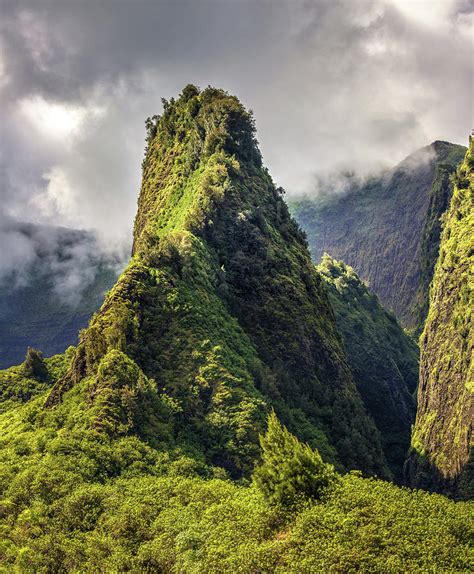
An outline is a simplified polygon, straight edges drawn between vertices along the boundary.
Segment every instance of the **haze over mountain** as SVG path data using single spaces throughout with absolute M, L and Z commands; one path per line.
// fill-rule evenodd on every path
M 452 192 L 450 177 L 465 148 L 441 142 L 437 142 L 412 154 L 396 169 L 362 183 L 349 175 L 321 183 L 319 199 L 290 200 L 290 206 L 300 223 L 306 229 L 315 262 L 325 250 L 352 264 L 377 293 L 386 307 L 395 311 L 403 325 L 421 332 L 428 305 L 428 291 L 437 255 L 441 225 L 440 217 L 446 209 Z M 91 316 L 99 307 L 104 293 L 112 286 L 125 259 L 126 248 L 112 254 L 89 233 L 23 224 L 4 219 L 2 235 L 11 258 L 3 261 L 0 283 L 2 298 L 0 305 L 0 332 L 3 342 L 0 348 L 0 366 L 6 367 L 21 361 L 29 344 L 41 348 L 47 356 L 64 350 L 71 344 L 76 344 L 78 329 L 84 327 Z M 58 257 L 61 249 L 67 251 L 67 257 Z M 331 192 L 338 188 L 336 197 Z
M 70 345 L 76 344 L 79 330 L 85 327 L 93 313 L 100 307 L 106 291 L 112 286 L 123 266 L 123 253 L 116 253 L 113 257 L 109 252 L 105 253 L 93 234 L 89 232 L 21 222 L 8 218 L 2 218 L 0 235 L 4 249 L 3 264 L 0 270 L 0 367 L 5 368 L 23 361 L 28 346 L 39 348 L 48 356 L 62 352 Z
M 129 241 L 140 181 L 140 163 L 143 153 L 143 119 L 161 111 L 160 96 L 174 96 L 188 81 L 201 86 L 216 84 L 236 94 L 257 113 L 261 149 L 276 182 L 290 193 L 312 192 L 314 174 L 346 170 L 365 174 L 381 167 L 390 167 L 416 149 L 437 138 L 465 144 L 471 126 L 465 122 L 472 113 L 472 7 L 468 0 L 437 0 L 415 3 L 404 0 L 335 0 L 265 2 L 211 2 L 206 0 L 171 2 L 118 2 L 111 0 L 67 2 L 52 0 L 1 0 L 0 115 L 2 130 L 0 162 L 2 212 L 16 217 L 73 229 L 96 229 L 107 244 Z
M 352 266 L 378 296 L 385 307 L 395 313 L 404 327 L 421 332 L 428 307 L 428 292 L 438 251 L 441 223 L 440 218 L 446 210 L 452 193 L 451 177 L 464 155 L 466 147 L 438 141 L 408 156 L 396 167 L 361 183 L 348 175 L 343 183 L 343 191 L 333 194 L 330 181 L 325 193 L 314 199 L 310 197 L 290 201 L 290 208 L 299 223 L 306 232 L 313 258 L 316 262 L 326 252 Z

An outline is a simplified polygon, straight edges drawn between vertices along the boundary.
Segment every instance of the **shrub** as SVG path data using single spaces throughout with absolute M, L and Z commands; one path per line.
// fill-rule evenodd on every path
M 256 469 L 253 476 L 255 482 L 269 503 L 286 506 L 291 506 L 301 500 L 308 499 L 320 499 L 324 493 L 329 491 L 337 480 L 337 476 L 332 465 L 324 463 L 318 451 L 301 442 L 284 427 L 280 423 L 275 413 L 271 412 L 268 419 L 268 429 L 265 436 L 260 436 L 263 464 Z
M 25 376 L 36 379 L 42 381 L 46 380 L 48 377 L 48 371 L 44 361 L 43 356 L 41 352 L 31 347 L 28 347 L 24 363 L 24 372 Z

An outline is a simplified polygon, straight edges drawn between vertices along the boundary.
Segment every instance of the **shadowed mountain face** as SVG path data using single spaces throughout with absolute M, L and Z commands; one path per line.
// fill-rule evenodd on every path
M 295 200 L 289 205 L 296 219 L 306 232 L 311 252 L 315 261 L 319 261 L 324 252 L 351 265 L 362 279 L 367 282 L 385 307 L 395 313 L 403 326 L 420 332 L 427 312 L 428 291 L 439 247 L 440 218 L 447 208 L 452 191 L 450 177 L 465 154 L 465 147 L 441 141 L 437 141 L 413 154 L 392 170 L 361 185 L 352 185 L 344 195 L 330 193 L 320 198 Z
M 416 485 L 452 493 L 457 496 L 474 497 L 474 477 L 472 455 L 472 422 L 474 418 L 474 365 L 473 358 L 474 334 L 472 321 L 474 252 L 473 246 L 474 230 L 474 142 L 471 137 L 470 146 L 463 162 L 456 172 L 454 190 L 444 223 L 439 252 L 430 293 L 429 312 L 421 340 L 420 383 L 418 394 L 418 410 L 412 440 L 412 450 L 409 467 L 412 482 Z
M 357 276 L 353 269 L 325 254 L 317 268 L 326 284 L 330 301 L 335 312 L 337 327 L 342 335 L 347 356 L 359 392 L 369 413 L 373 418 L 381 436 L 383 449 L 392 472 L 397 481 L 403 482 L 403 467 L 410 442 L 411 430 L 415 414 L 415 402 L 414 397 L 418 380 L 418 347 L 404 332 L 393 315 L 386 311 L 380 304 L 377 298 Z
M 143 167 L 143 182 L 135 221 L 133 259 L 108 296 L 100 311 L 84 331 L 67 375 L 54 388 L 46 404 L 51 407 L 66 399 L 68 390 L 87 379 L 94 379 L 94 396 L 101 394 L 100 388 L 118 384 L 137 385 L 143 380 L 154 380 L 158 386 L 158 395 L 166 394 L 179 408 L 175 429 L 179 440 L 189 440 L 198 445 L 209 463 L 226 468 L 233 475 L 247 474 L 257 454 L 257 435 L 269 406 L 273 404 L 285 422 L 304 439 L 321 449 L 327 458 L 347 467 L 380 473 L 387 472 L 377 432 L 371 420 L 367 417 L 347 363 L 327 295 L 312 264 L 305 241 L 265 168 L 255 141 L 252 118 L 235 98 L 211 88 L 200 93 L 190 85 L 178 100 L 166 104 L 162 118 L 150 122 L 148 147 Z M 117 421 L 128 417 L 132 426 L 135 419 L 119 410 L 109 421 L 107 414 L 97 425 L 116 430 Z M 142 374 L 126 384 L 123 370 Z
M 77 343 L 79 330 L 86 326 L 92 315 L 102 304 L 106 291 L 113 285 L 118 275 L 119 263 L 101 252 L 93 236 L 85 231 L 43 226 L 13 221 L 2 224 L 2 232 L 18 245 L 24 246 L 25 256 L 19 257 L 18 264 L 0 279 L 0 368 L 5 368 L 23 361 L 28 345 L 41 349 L 46 356 L 61 353 L 69 346 Z

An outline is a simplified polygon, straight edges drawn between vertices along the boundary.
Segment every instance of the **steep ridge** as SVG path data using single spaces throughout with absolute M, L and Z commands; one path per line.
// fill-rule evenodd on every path
M 237 99 L 211 87 L 201 93 L 190 85 L 178 100 L 165 103 L 163 116 L 151 125 L 134 233 L 133 259 L 82 337 L 67 375 L 54 388 L 46 404 L 51 407 L 61 401 L 66 391 L 82 380 L 92 377 L 99 388 L 124 375 L 115 374 L 127 365 L 152 380 L 179 405 L 175 431 L 180 439 L 200 445 L 208 462 L 223 467 L 235 475 L 247 472 L 256 456 L 257 434 L 265 415 L 267 405 L 273 404 L 289 427 L 321 450 L 325 457 L 349 467 L 382 474 L 387 472 L 374 423 L 366 416 L 346 361 L 327 296 L 312 265 L 304 239 L 261 161 L 255 139 L 252 119 Z
M 19 245 L 28 244 L 30 258 L 27 262 L 19 260 L 20 276 L 15 271 L 2 277 L 0 281 L 0 369 L 22 362 L 28 346 L 40 348 L 46 356 L 64 352 L 68 346 L 76 344 L 79 330 L 86 327 L 93 313 L 97 311 L 102 303 L 106 292 L 115 282 L 119 273 L 118 261 L 102 253 L 92 235 L 84 231 L 62 228 L 49 227 L 9 220 L 8 227 L 3 221 L 2 232 L 13 234 Z
M 373 418 L 381 436 L 383 449 L 392 472 L 398 482 L 403 482 L 403 467 L 410 444 L 411 430 L 415 415 L 415 405 L 414 396 L 418 381 L 418 348 L 411 338 L 406 335 L 394 317 L 381 306 L 377 298 L 358 277 L 352 268 L 324 254 L 321 262 L 317 268 L 327 286 L 330 301 L 335 312 L 337 328 L 342 335 L 347 356 L 357 387 L 368 412 Z
M 408 466 L 408 471 L 412 481 L 416 485 L 452 493 L 457 496 L 474 497 L 474 476 L 472 458 L 472 423 L 474 415 L 473 397 L 474 365 L 473 359 L 474 333 L 472 321 L 474 269 L 474 213 L 473 204 L 474 182 L 474 141 L 471 136 L 468 151 L 454 178 L 454 191 L 444 222 L 439 253 L 430 293 L 429 313 L 421 340 L 420 379 L 417 416 L 412 439 L 412 451 Z
M 450 176 L 462 159 L 466 148 L 446 142 L 436 141 L 430 145 L 412 154 L 392 170 L 371 179 L 361 185 L 353 184 L 345 194 L 330 193 L 318 199 L 304 198 L 290 202 L 290 209 L 299 223 L 306 232 L 314 260 L 319 261 L 324 251 L 353 267 L 357 273 L 379 297 L 382 305 L 396 314 L 403 327 L 413 329 L 418 335 L 421 331 L 427 310 L 428 291 L 438 251 L 440 226 L 439 219 L 447 208 L 452 191 Z

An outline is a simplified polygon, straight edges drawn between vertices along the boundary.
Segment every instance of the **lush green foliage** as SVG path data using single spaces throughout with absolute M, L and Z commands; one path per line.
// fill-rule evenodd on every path
M 435 571 L 457 573 L 470 571 L 472 566 L 472 503 L 453 503 L 442 496 L 402 489 L 385 482 L 346 475 L 317 502 L 309 501 L 291 513 L 269 503 L 257 487 L 241 485 L 225 479 L 219 469 L 206 466 L 198 457 L 186 455 L 181 448 L 165 450 L 164 445 L 153 447 L 135 435 L 109 435 L 91 427 L 80 383 L 68 393 L 68 399 L 55 409 L 44 410 L 45 392 L 0 416 L 0 444 L 2 451 L 0 466 L 0 572 L 66 572 L 75 573 L 160 571 L 165 572 L 251 573 L 256 571 L 277 572 L 344 572 L 357 571 L 387 573 Z M 56 358 L 53 363 L 46 361 L 52 381 L 61 374 Z M 157 439 L 168 441 L 166 424 L 153 432 Z M 119 356 L 114 356 L 125 370 L 131 366 Z M 173 409 L 173 403 L 162 407 L 164 419 L 166 408 Z M 294 444 L 299 451 L 303 445 Z
M 414 322 L 413 334 L 418 340 L 423 330 L 424 323 L 428 314 L 429 302 L 429 290 L 438 256 L 443 216 L 448 208 L 453 190 L 452 180 L 453 174 L 453 166 L 455 161 L 460 161 L 459 154 L 452 155 L 451 162 L 439 163 L 436 167 L 436 174 L 431 188 L 430 201 L 423 231 L 420 253 L 420 273 L 419 284 L 412 307 Z
M 262 464 L 254 471 L 253 479 L 267 501 L 273 504 L 291 507 L 307 499 L 319 499 L 334 485 L 336 478 L 334 467 L 323 462 L 319 453 L 302 443 L 279 422 L 276 415 L 273 411 L 268 417 L 268 428 L 266 434 L 260 436 L 260 443 L 262 450 Z
M 468 151 L 454 178 L 454 192 L 444 221 L 439 254 L 431 287 L 429 313 L 421 340 L 420 379 L 417 417 L 412 439 L 412 476 L 414 483 L 452 492 L 460 496 L 474 497 L 474 475 L 472 461 L 472 410 L 474 371 L 474 334 L 472 318 L 474 274 L 474 251 L 473 247 L 474 227 L 474 141 L 471 137 Z
M 314 199 L 304 198 L 290 202 L 290 207 L 296 218 L 307 234 L 314 261 L 319 261 L 324 252 L 351 265 L 378 296 L 384 307 L 394 312 L 403 327 L 413 329 L 417 334 L 422 328 L 427 309 L 428 290 L 437 256 L 439 243 L 439 219 L 447 207 L 452 190 L 449 178 L 465 154 L 465 147 L 437 140 L 429 146 L 414 153 L 393 169 L 369 180 L 362 184 L 351 183 L 344 195 L 327 189 L 327 195 Z
M 377 298 L 357 276 L 353 269 L 325 254 L 317 268 L 325 282 L 328 290 L 330 301 L 335 312 L 337 326 L 343 338 L 347 355 L 357 387 L 368 411 L 372 416 L 381 435 L 383 448 L 393 474 L 397 481 L 403 482 L 403 467 L 410 442 L 411 427 L 414 421 L 415 409 L 414 395 L 416 391 L 418 379 L 418 347 L 404 332 L 393 315 L 384 310 Z
M 25 359 L 23 366 L 23 370 L 25 377 L 35 379 L 41 381 L 45 381 L 48 377 L 48 371 L 44 361 L 43 354 L 39 351 L 30 347 L 28 347 Z
M 28 349 L 24 363 L 18 366 L 10 368 L 6 370 L 0 371 L 0 412 L 3 412 L 28 401 L 33 398 L 51 388 L 53 382 L 58 380 L 65 372 L 74 350 L 71 346 L 63 355 L 59 355 L 44 359 L 39 351 Z M 35 366 L 32 370 L 32 362 Z

